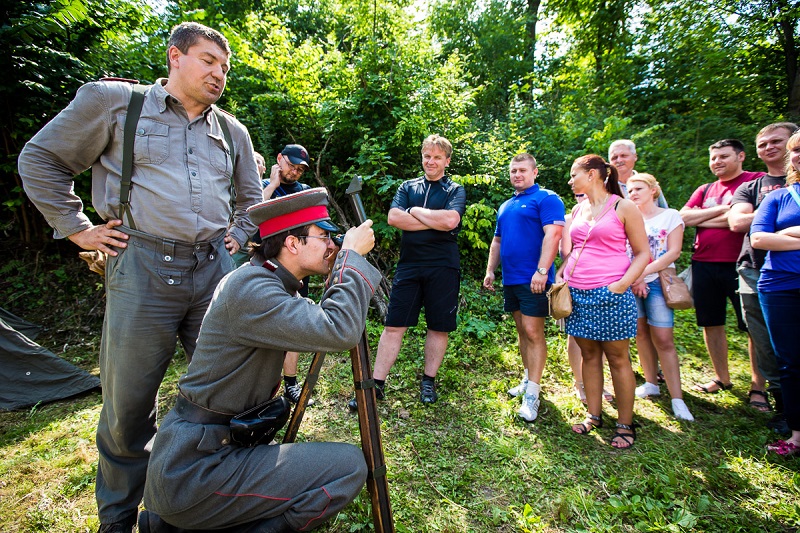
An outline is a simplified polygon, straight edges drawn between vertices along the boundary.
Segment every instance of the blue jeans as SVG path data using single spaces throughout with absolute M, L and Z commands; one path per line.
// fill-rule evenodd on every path
M 784 412 L 789 428 L 795 431 L 800 431 L 800 344 L 797 337 L 798 316 L 800 316 L 800 288 L 795 290 L 763 292 L 759 293 L 761 305 L 778 365 L 784 402 Z
M 637 297 L 636 299 L 638 318 L 647 318 L 648 325 L 656 327 L 669 328 L 674 327 L 674 311 L 667 306 L 659 279 L 658 278 L 647 284 L 649 291 L 645 298 Z

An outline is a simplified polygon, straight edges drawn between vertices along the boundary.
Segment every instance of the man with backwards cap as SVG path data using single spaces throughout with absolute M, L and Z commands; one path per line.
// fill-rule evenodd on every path
M 347 232 L 338 254 L 330 233 L 337 230 L 327 212 L 328 197 L 324 189 L 316 188 L 257 204 L 248 210 L 253 223 L 258 224 L 262 242 L 252 247 L 250 262 L 223 278 L 204 317 L 195 354 L 179 384 L 180 391 L 175 407 L 166 415 L 153 446 L 144 498 L 147 511 L 140 513 L 139 529 L 141 533 L 204 528 L 248 532 L 284 532 L 312 530 L 333 516 L 354 499 L 365 483 L 367 469 L 361 449 L 350 444 L 326 442 L 275 444 L 238 441 L 232 417 L 272 400 L 279 389 L 285 351 L 343 351 L 356 345 L 364 329 L 370 298 L 381 274 L 362 257 L 375 245 L 371 220 Z M 301 279 L 308 275 L 327 275 L 332 255 L 336 254 L 330 281 L 320 305 L 297 295 Z M 269 441 L 274 432 L 262 440 Z

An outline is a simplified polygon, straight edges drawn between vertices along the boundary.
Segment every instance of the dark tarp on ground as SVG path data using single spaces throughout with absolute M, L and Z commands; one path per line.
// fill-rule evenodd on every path
M 15 410 L 70 397 L 100 387 L 100 379 L 62 359 L 33 341 L 42 329 L 0 308 L 0 410 Z

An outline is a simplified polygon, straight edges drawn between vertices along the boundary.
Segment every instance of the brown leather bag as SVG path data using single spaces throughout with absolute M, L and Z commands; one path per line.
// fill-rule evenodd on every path
M 567 317 L 572 313 L 573 308 L 571 295 L 567 281 L 553 283 L 547 293 L 550 314 L 555 321 Z M 590 228 L 578 254 L 569 275 L 571 279 L 581 253 L 583 250 L 594 226 Z M 595 222 L 599 221 L 610 209 L 611 203 L 610 200 L 600 215 L 596 217 Z
M 563 282 L 553 283 L 547 293 L 550 315 L 556 320 L 565 318 L 572 313 L 572 301 L 570 291 L 567 282 Z
M 692 296 L 689 288 L 673 267 L 669 267 L 659 271 L 659 278 L 661 285 L 664 298 L 668 307 L 672 309 L 689 309 L 694 306 Z

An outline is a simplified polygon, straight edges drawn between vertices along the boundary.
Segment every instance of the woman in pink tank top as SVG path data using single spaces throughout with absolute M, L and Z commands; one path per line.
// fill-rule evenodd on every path
M 619 449 L 630 448 L 634 442 L 636 425 L 633 421 L 635 379 L 628 354 L 630 338 L 636 336 L 637 308 L 630 286 L 640 276 L 650 259 L 649 247 L 642 216 L 634 204 L 622 197 L 616 169 L 601 157 L 593 154 L 576 159 L 571 170 L 570 185 L 575 193 L 584 193 L 588 197 L 577 207 L 570 231 L 573 247 L 561 270 L 562 276 L 568 283 L 573 302 L 573 312 L 566 320 L 566 332 L 575 338 L 581 350 L 583 378 L 588 407 L 587 419 L 571 428 L 578 434 L 588 434 L 593 428 L 603 426 L 601 413 L 603 377 L 602 354 L 606 354 L 614 386 L 619 417 L 610 444 Z M 633 261 L 627 255 L 627 242 L 633 251 Z

